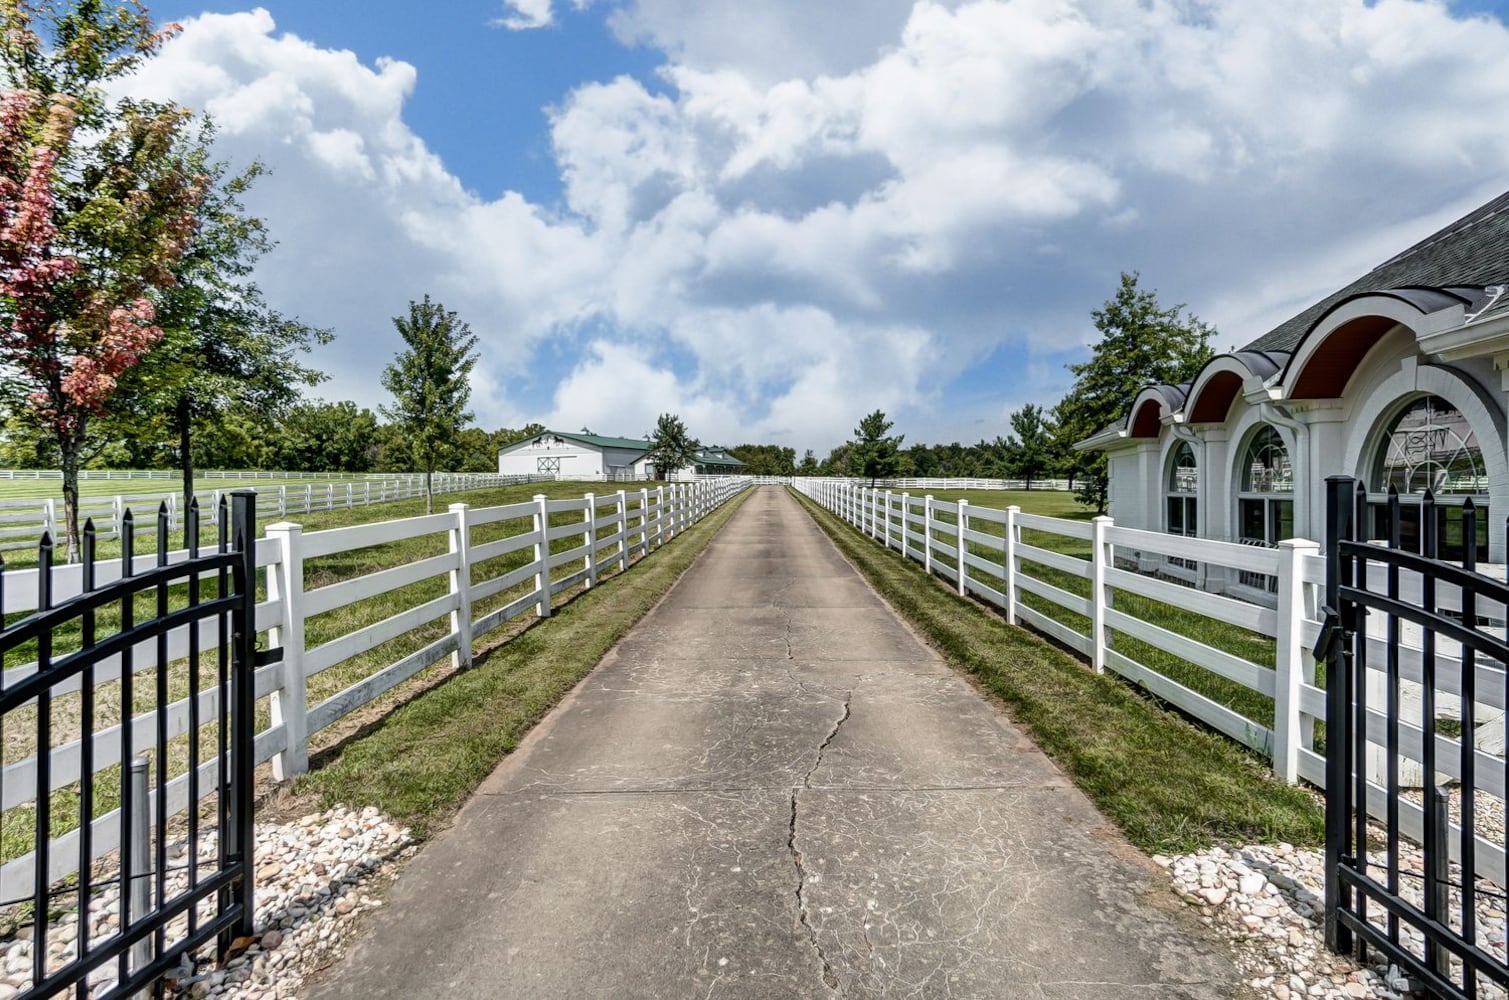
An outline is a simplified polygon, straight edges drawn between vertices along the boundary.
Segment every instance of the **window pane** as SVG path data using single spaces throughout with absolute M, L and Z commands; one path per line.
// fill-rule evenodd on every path
M 1188 442 L 1181 442 L 1176 449 L 1169 477 L 1169 491 L 1175 493 L 1198 493 L 1198 469 L 1193 450 Z
M 1245 541 L 1253 541 L 1266 542 L 1267 538 L 1265 527 L 1264 505 L 1262 501 L 1254 500 L 1240 500 L 1239 505 L 1239 512 L 1240 538 Z
M 1185 534 L 1192 536 L 1198 534 L 1197 503 L 1196 498 L 1185 498 L 1184 502 L 1185 506 L 1184 514 Z
M 1263 425 L 1249 443 L 1243 462 L 1241 491 L 1251 493 L 1291 493 L 1293 489 L 1293 478 L 1289 455 L 1281 437 L 1272 426 Z
M 1294 505 L 1292 501 L 1269 501 L 1272 505 L 1269 524 L 1270 534 L 1267 540 L 1271 543 L 1294 538 Z
M 1183 499 L 1178 497 L 1170 497 L 1167 501 L 1168 532 L 1176 534 L 1184 534 L 1183 514 L 1184 506 Z

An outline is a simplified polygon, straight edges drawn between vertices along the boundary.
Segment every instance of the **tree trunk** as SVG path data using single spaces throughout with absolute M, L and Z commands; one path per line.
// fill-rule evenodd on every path
M 62 489 L 64 501 L 64 512 L 67 562 L 72 563 L 79 561 L 79 526 L 78 522 L 79 504 L 78 479 L 79 467 L 79 449 L 76 441 L 60 442 L 60 462 L 62 474 Z
M 193 541 L 190 537 L 190 520 L 188 513 L 194 498 L 194 471 L 191 447 L 191 411 L 188 393 L 180 393 L 175 409 L 175 419 L 178 425 L 179 439 L 180 467 L 182 473 L 184 544 L 186 548 L 192 546 Z

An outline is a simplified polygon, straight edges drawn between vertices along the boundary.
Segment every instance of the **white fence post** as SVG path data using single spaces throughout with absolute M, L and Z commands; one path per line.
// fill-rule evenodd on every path
M 1305 557 L 1320 553 L 1318 542 L 1301 539 L 1291 539 L 1278 542 L 1277 610 L 1275 678 L 1273 768 L 1280 778 L 1291 785 L 1298 782 L 1299 747 L 1309 745 L 1314 725 L 1304 725 L 1300 711 L 1301 684 L 1314 665 L 1303 639 L 1303 628 L 1306 610 L 1302 564 Z
M 280 522 L 269 526 L 265 532 L 278 546 L 277 562 L 268 568 L 267 585 L 269 600 L 278 602 L 278 623 L 270 629 L 270 646 L 283 648 L 280 685 L 270 696 L 270 720 L 272 726 L 284 726 L 285 748 L 271 760 L 275 780 L 282 781 L 308 771 L 308 725 L 306 681 L 303 664 L 305 649 L 304 620 L 302 607 L 303 583 L 302 528 L 298 523 Z
M 1110 547 L 1106 539 L 1108 529 L 1115 523 L 1111 517 L 1101 516 L 1092 519 L 1091 598 L 1091 655 L 1092 665 L 1096 673 L 1105 673 L 1107 639 L 1105 620 L 1109 597 L 1106 581 L 1106 571 L 1111 559 Z
M 278 507 L 278 514 L 281 519 L 287 516 L 287 487 L 285 483 L 278 487 L 279 492 Z
M 882 532 L 882 538 L 884 546 L 889 550 L 891 547 L 891 529 L 892 491 L 888 488 L 884 494 L 883 505 L 884 503 L 884 516 Z
M 649 550 L 648 521 L 649 497 L 648 488 L 641 488 L 640 493 L 639 523 L 640 545 L 642 552 L 642 556 L 648 554 Z
M 1017 524 L 1017 516 L 1020 512 L 1020 506 L 1012 505 L 1006 508 L 1005 535 L 1003 550 L 1005 617 L 1008 624 L 1017 625 L 1017 588 L 1018 558 L 1016 550 L 1019 539 L 1019 528 Z
M 125 510 L 123 495 L 114 495 L 112 502 L 113 537 L 119 538 Z M 218 501 L 213 517 L 218 518 Z
M 590 492 L 585 494 L 584 533 L 588 547 L 588 553 L 584 559 L 584 566 L 588 574 L 586 588 L 589 589 L 597 584 L 596 532 L 596 497 L 595 493 Z
M 47 498 L 43 504 L 43 516 L 45 523 L 44 530 L 51 534 L 56 541 L 58 529 L 57 504 L 55 498 Z
M 930 576 L 932 573 L 932 556 L 933 552 L 931 531 L 932 527 L 932 510 L 933 498 L 931 494 L 926 494 L 924 499 L 923 543 L 924 547 L 924 569 Z
M 965 536 L 968 525 L 968 500 L 960 499 L 957 504 L 958 510 L 956 525 L 957 533 L 956 541 L 957 583 L 959 596 L 963 597 L 967 596 L 967 584 L 968 580 L 966 559 L 967 543 Z
M 618 551 L 618 568 L 621 573 L 626 570 L 628 562 L 628 538 L 629 540 L 627 517 L 628 508 L 626 491 L 620 489 L 617 493 L 617 501 L 616 506 L 618 521 L 619 546 Z
M 543 493 L 534 497 L 538 508 L 534 515 L 534 526 L 539 538 L 534 547 L 535 560 L 539 567 L 536 577 L 536 584 L 539 590 L 538 617 L 547 618 L 551 616 L 550 568 L 549 561 L 550 548 L 548 499 Z
M 656 518 L 655 522 L 656 528 L 656 543 L 657 547 L 664 544 L 666 512 L 666 490 L 664 485 L 657 487 Z
M 450 594 L 457 596 L 457 607 L 451 613 L 451 631 L 458 636 L 458 647 L 452 658 L 453 667 L 459 670 L 470 668 L 473 663 L 473 623 L 471 605 L 470 529 L 469 504 L 457 503 L 449 505 L 449 510 L 455 518 L 455 524 L 449 531 L 449 551 L 457 556 L 457 565 L 449 573 Z
M 901 499 L 900 536 L 900 549 L 901 557 L 905 560 L 909 558 L 909 529 L 910 493 L 904 492 Z

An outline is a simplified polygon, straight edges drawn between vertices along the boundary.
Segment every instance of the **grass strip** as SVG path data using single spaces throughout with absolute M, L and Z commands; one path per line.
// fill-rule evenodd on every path
M 1024 629 L 1006 624 L 992 609 L 960 598 L 915 564 L 881 548 L 808 499 L 796 496 L 819 526 L 880 593 L 953 666 L 965 672 L 1003 703 L 1008 713 L 1136 846 L 1149 853 L 1184 853 L 1220 843 L 1285 842 L 1300 845 L 1319 845 L 1324 835 L 1324 816 L 1314 794 L 1276 781 L 1263 763 L 1235 743 L 1199 726 L 1117 676 L 1097 675 L 1080 661 Z
M 333 759 L 297 781 L 295 795 L 314 794 L 323 809 L 336 804 L 377 806 L 424 838 L 443 826 L 526 733 L 545 716 L 663 596 L 753 491 L 745 491 L 627 572 L 592 588 L 517 636 L 479 656 L 472 670 L 457 674 L 394 710 L 371 731 L 344 745 Z

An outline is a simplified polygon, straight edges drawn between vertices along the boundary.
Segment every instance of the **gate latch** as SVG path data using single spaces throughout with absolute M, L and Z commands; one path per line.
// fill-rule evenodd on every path
M 1343 640 L 1343 627 L 1341 617 L 1337 610 L 1329 606 L 1321 608 L 1322 626 L 1312 653 L 1317 662 L 1329 662 L 1332 655 Z

